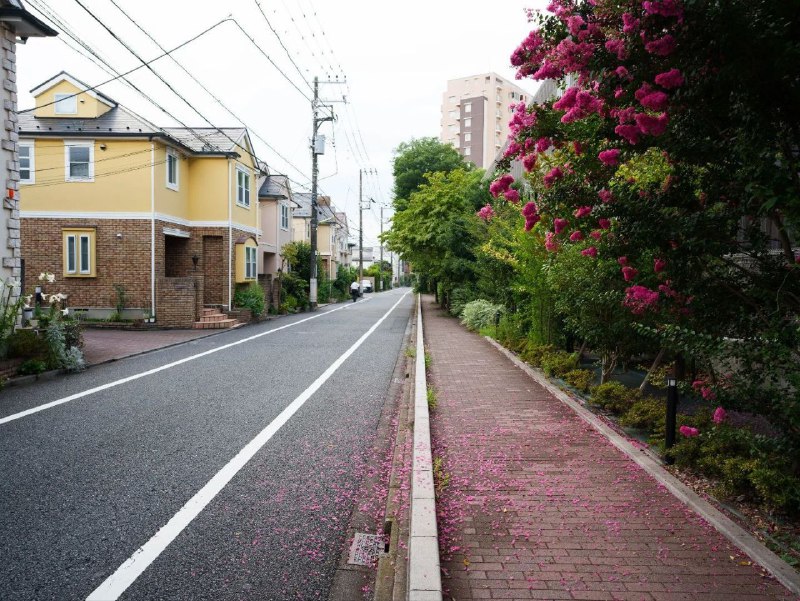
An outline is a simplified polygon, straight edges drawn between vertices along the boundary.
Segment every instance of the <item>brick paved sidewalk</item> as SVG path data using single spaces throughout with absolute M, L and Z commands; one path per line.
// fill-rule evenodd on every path
M 431 358 L 430 381 L 437 391 L 438 404 L 432 416 L 433 455 L 442 459 L 441 474 L 450 479 L 438 499 L 441 558 L 446 599 L 547 599 L 751 601 L 795 598 L 631 460 L 478 335 L 469 332 L 437 308 L 430 297 L 423 297 L 425 338 Z

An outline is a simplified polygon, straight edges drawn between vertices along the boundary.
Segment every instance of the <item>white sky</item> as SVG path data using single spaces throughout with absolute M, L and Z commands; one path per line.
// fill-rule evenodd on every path
M 364 213 L 364 246 L 377 245 L 380 204 L 391 205 L 393 148 L 412 137 L 439 136 L 441 103 L 447 80 L 492 71 L 511 80 L 510 54 L 531 29 L 523 9 L 543 7 L 545 0 L 469 0 L 389 2 L 382 0 L 258 0 L 288 53 L 268 26 L 254 0 L 209 1 L 205 0 L 113 0 L 165 48 L 170 50 L 231 14 L 278 67 L 274 66 L 232 22 L 225 23 L 172 55 L 242 121 L 235 119 L 167 57 L 151 65 L 199 112 L 193 110 L 144 67 L 127 78 L 175 117 L 190 126 L 220 126 L 247 125 L 257 154 L 276 173 L 284 173 L 310 188 L 311 104 L 279 71 L 278 68 L 310 98 L 313 76 L 323 80 L 347 77 L 347 84 L 320 84 L 320 98 L 340 101 L 345 94 L 349 104 L 333 104 L 339 122 L 323 124 L 320 130 L 329 139 L 325 155 L 320 157 L 320 193 L 330 195 L 335 206 L 348 214 L 352 239 L 357 241 L 359 168 L 376 172 L 364 175 L 364 196 L 380 202 Z M 146 61 L 162 52 L 108 0 L 24 0 L 28 9 L 52 24 L 44 10 L 56 13 L 76 36 L 121 73 L 142 64 L 78 5 L 80 1 Z M 17 48 L 17 77 L 20 110 L 34 106 L 29 90 L 63 70 L 92 86 L 112 77 L 57 38 L 33 39 Z M 127 86 L 117 80 L 99 90 L 160 126 L 181 125 Z M 529 80 L 516 83 L 530 92 L 535 91 L 537 83 Z M 64 32 L 58 38 L 77 46 Z M 258 136 L 284 157 L 280 159 Z M 387 228 L 390 211 L 383 210 Z

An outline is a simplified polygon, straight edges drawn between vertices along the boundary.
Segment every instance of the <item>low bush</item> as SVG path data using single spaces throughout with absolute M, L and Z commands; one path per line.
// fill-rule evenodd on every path
M 476 299 L 476 295 L 472 288 L 456 288 L 451 292 L 450 297 L 449 313 L 456 317 L 461 317 L 461 314 L 465 306 L 470 302 Z
M 27 359 L 45 359 L 48 354 L 48 347 L 47 342 L 34 331 L 29 329 L 18 329 L 9 336 L 8 341 L 8 357 L 12 357 Z
M 563 378 L 566 382 L 581 392 L 588 392 L 595 379 L 595 375 L 593 371 L 584 369 L 576 369 L 566 373 Z
M 542 345 L 529 343 L 522 352 L 521 355 L 522 360 L 535 367 L 541 367 L 544 356 L 554 352 L 554 347 L 551 345 Z
M 28 359 L 21 364 L 18 368 L 18 373 L 21 375 L 33 375 L 43 373 L 47 368 L 47 364 L 44 360 L 34 359 Z
M 592 389 L 591 394 L 591 402 L 594 404 L 615 415 L 622 415 L 631 409 L 634 403 L 640 396 L 639 390 L 631 389 L 620 383 L 615 381 L 610 381 L 599 385 Z
M 578 368 L 578 358 L 577 353 L 569 353 L 562 351 L 549 352 L 543 355 L 541 361 L 541 367 L 547 376 L 563 377 L 568 373 Z
M 633 403 L 623 415 L 619 418 L 619 422 L 622 426 L 644 430 L 662 437 L 665 429 L 666 411 L 666 404 L 665 400 L 654 397 L 641 397 L 635 399 Z
M 234 300 L 235 307 L 249 309 L 254 317 L 259 317 L 263 314 L 265 306 L 265 297 L 263 288 L 256 282 L 252 282 L 247 286 L 239 288 L 235 291 Z
M 471 330 L 477 331 L 484 327 L 494 324 L 496 316 L 501 315 L 505 310 L 502 305 L 497 305 L 485 300 L 479 299 L 466 304 L 461 314 L 462 318 L 461 320 L 464 325 Z

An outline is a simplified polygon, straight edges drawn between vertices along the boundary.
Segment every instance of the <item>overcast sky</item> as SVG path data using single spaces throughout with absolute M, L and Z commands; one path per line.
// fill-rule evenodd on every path
M 392 189 L 391 162 L 396 145 L 414 137 L 439 136 L 441 100 L 447 80 L 491 71 L 510 79 L 509 55 L 530 30 L 524 9 L 543 7 L 544 0 L 503 0 L 496 2 L 469 0 L 388 2 L 379 0 L 248 0 L 25 0 L 27 8 L 63 32 L 62 22 L 72 34 L 121 73 L 142 64 L 79 4 L 83 5 L 144 60 L 149 61 L 163 52 L 115 7 L 115 3 L 166 50 L 174 48 L 231 15 L 253 41 L 230 20 L 172 54 L 184 68 L 228 108 L 224 108 L 168 57 L 151 65 L 187 103 L 144 67 L 126 77 L 161 109 L 122 82 L 113 81 L 99 90 L 160 126 L 180 126 L 178 120 L 190 126 L 248 126 L 258 156 L 267 162 L 274 173 L 286 173 L 296 182 L 310 187 L 311 83 L 316 75 L 323 81 L 346 81 L 346 85 L 320 83 L 321 99 L 340 101 L 332 105 L 339 121 L 320 127 L 328 140 L 326 154 L 320 158 L 320 192 L 331 196 L 336 207 L 348 213 L 353 239 L 357 241 L 359 169 L 375 171 L 364 176 L 364 196 L 377 200 L 364 215 L 365 247 L 377 243 L 380 204 L 390 205 Z M 32 39 L 17 51 L 17 77 L 20 110 L 34 106 L 29 90 L 62 70 L 93 86 L 112 76 L 65 43 L 77 47 L 66 31 L 55 39 Z M 536 90 L 536 81 L 517 82 L 530 93 Z M 384 210 L 387 223 L 391 212 Z

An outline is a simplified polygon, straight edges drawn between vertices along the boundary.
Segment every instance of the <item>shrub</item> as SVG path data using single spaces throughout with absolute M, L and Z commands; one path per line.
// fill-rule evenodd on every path
M 541 367 L 544 356 L 554 352 L 554 347 L 551 345 L 541 345 L 528 343 L 522 352 L 521 357 L 524 361 L 535 367 Z
M 45 361 L 37 359 L 28 359 L 21 364 L 18 369 L 18 373 L 21 375 L 33 375 L 42 373 L 47 370 L 47 365 Z
M 256 282 L 251 282 L 248 286 L 237 289 L 234 296 L 234 305 L 241 308 L 249 309 L 254 317 L 259 317 L 264 313 L 265 302 L 264 289 Z
M 616 381 L 609 381 L 595 387 L 592 391 L 591 399 L 592 403 L 616 415 L 620 415 L 626 413 L 633 405 L 639 396 L 639 391 L 631 389 Z
M 666 410 L 666 405 L 665 400 L 654 397 L 642 397 L 634 399 L 633 403 L 623 415 L 619 418 L 619 422 L 622 426 L 640 429 L 656 434 L 663 435 L 665 430 Z
M 562 377 L 568 373 L 578 368 L 578 358 L 577 353 L 569 353 L 562 351 L 557 351 L 543 354 L 541 362 L 541 367 L 547 376 Z
M 47 357 L 48 351 L 48 346 L 45 340 L 36 334 L 33 330 L 23 329 L 18 329 L 9 336 L 8 343 L 8 356 L 26 359 L 43 359 Z
M 567 372 L 564 376 L 564 380 L 573 387 L 582 392 L 588 392 L 595 378 L 595 375 L 593 371 L 584 369 L 578 369 Z
M 465 306 L 476 298 L 473 289 L 469 288 L 465 288 L 455 288 L 450 295 L 450 303 L 449 310 L 450 314 L 456 317 L 460 317 Z
M 461 322 L 470 330 L 477 331 L 484 327 L 494 324 L 496 317 L 504 312 L 505 308 L 501 305 L 495 305 L 485 300 L 480 299 L 471 302 L 464 306 Z

